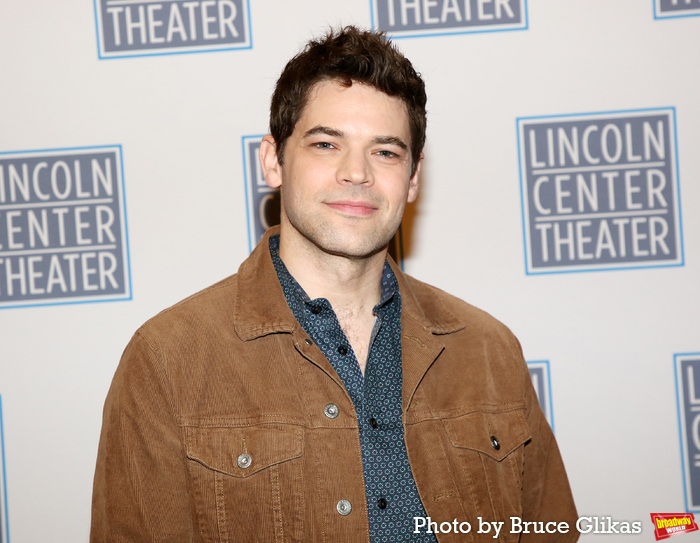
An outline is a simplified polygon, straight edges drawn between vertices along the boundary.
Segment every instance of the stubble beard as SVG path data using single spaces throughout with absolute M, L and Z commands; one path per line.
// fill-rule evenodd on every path
M 398 225 L 386 224 L 382 225 L 377 229 L 361 233 L 364 229 L 361 224 L 362 219 L 358 219 L 358 228 L 354 229 L 351 223 L 340 228 L 321 218 L 317 218 L 309 214 L 293 212 L 295 206 L 291 206 L 292 212 L 287 212 L 283 201 L 282 208 L 282 223 L 286 221 L 291 228 L 296 231 L 295 235 L 302 237 L 319 251 L 331 255 L 344 257 L 353 260 L 359 260 L 371 257 L 385 249 L 398 229 Z

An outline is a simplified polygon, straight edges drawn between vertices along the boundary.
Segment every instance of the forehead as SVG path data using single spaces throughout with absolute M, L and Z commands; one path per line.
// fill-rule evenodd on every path
M 408 112 L 404 103 L 400 98 L 388 95 L 372 86 L 354 80 L 349 87 L 336 80 L 324 80 L 317 83 L 310 89 L 305 106 L 295 128 L 295 132 L 304 131 L 313 126 L 339 124 L 346 125 L 358 131 L 370 132 L 379 130 L 384 135 L 400 136 L 408 138 L 409 132 Z

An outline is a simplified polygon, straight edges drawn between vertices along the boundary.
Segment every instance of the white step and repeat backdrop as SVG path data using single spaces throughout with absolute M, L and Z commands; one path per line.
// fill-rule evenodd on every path
M 253 157 L 259 137 L 266 132 L 269 96 L 283 64 L 309 37 L 341 23 L 386 29 L 423 75 L 429 88 L 429 127 L 421 195 L 404 222 L 398 252 L 406 271 L 484 308 L 509 325 L 520 338 L 541 400 L 561 446 L 580 514 L 643 524 L 641 535 L 590 534 L 583 539 L 653 541 L 652 512 L 700 512 L 700 122 L 698 52 L 700 48 L 700 0 L 160 0 L 2 0 L 0 8 L 0 543 L 87 541 L 92 480 L 104 399 L 122 350 L 138 325 L 161 309 L 234 272 L 275 212 L 275 199 L 263 186 Z

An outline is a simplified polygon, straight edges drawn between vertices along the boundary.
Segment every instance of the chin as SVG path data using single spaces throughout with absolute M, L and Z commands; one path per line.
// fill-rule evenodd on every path
M 380 252 L 386 248 L 398 228 L 398 223 L 395 228 L 386 223 L 377 224 L 374 220 L 372 225 L 364 221 L 352 222 L 332 220 L 325 220 L 300 214 L 286 214 L 283 218 L 283 224 L 286 223 L 290 229 L 296 231 L 298 240 L 304 239 L 324 253 L 346 257 L 352 259 L 361 259 L 370 257 Z
M 351 239 L 344 236 L 323 236 L 319 239 L 310 238 L 313 243 L 324 252 L 353 259 L 361 259 L 370 257 L 382 251 L 387 247 L 391 237 L 387 240 L 370 235 L 358 239 L 354 234 Z

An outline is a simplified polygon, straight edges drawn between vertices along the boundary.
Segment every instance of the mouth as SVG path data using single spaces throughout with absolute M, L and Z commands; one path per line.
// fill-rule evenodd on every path
M 340 201 L 324 202 L 327 206 L 335 210 L 344 214 L 356 216 L 366 216 L 372 214 L 378 209 L 376 205 L 370 202 L 345 200 L 338 200 Z

